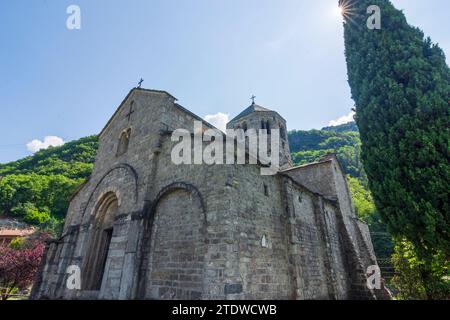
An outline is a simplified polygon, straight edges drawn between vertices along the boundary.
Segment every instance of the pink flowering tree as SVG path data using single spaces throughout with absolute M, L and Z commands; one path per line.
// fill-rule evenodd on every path
M 17 290 L 23 290 L 29 288 L 33 283 L 44 253 L 45 245 L 43 241 L 47 236 L 28 241 L 20 248 L 14 248 L 6 246 L 0 246 L 0 296 L 1 300 L 7 300 Z

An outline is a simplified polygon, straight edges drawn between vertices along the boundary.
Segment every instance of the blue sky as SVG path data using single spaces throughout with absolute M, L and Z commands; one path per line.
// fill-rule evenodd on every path
M 167 90 L 179 99 L 179 103 L 202 117 L 222 113 L 234 116 L 250 104 L 250 95 L 255 94 L 257 103 L 276 110 L 288 120 L 288 129 L 303 129 L 320 128 L 349 113 L 353 105 L 346 75 L 341 19 L 336 12 L 337 0 L 308 1 L 304 0 L 109 0 L 3 0 L 0 6 L 0 136 L 0 163 L 14 160 L 31 154 L 26 145 L 34 139 L 43 140 L 45 136 L 55 136 L 67 141 L 99 132 L 127 93 L 141 77 L 145 80 L 142 87 Z M 404 9 L 409 22 L 420 27 L 450 55 L 449 18 L 450 4 L 449 0 L 394 0 L 395 7 Z M 76 3 L 81 9 L 81 30 L 66 29 L 67 7 Z

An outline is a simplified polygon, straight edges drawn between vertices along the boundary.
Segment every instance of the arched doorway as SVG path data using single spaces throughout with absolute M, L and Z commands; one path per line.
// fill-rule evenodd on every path
M 83 286 L 85 290 L 100 290 L 105 269 L 107 256 L 113 233 L 113 224 L 118 211 L 118 200 L 114 193 L 110 192 L 102 197 L 102 198 L 98 203 L 95 210 L 90 239 L 88 246 L 88 254 L 83 274 L 84 274 Z
M 204 291 L 203 285 L 204 259 L 206 250 L 205 237 L 205 220 L 203 204 L 199 195 L 191 190 L 180 188 L 174 188 L 166 191 L 159 197 L 153 211 L 153 222 L 151 227 L 150 250 L 146 274 L 145 298 L 156 299 L 201 299 Z

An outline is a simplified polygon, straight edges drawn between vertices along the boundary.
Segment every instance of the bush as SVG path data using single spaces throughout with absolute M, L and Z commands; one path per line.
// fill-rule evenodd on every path
M 398 298 L 405 300 L 418 300 L 429 299 L 433 300 L 450 299 L 450 283 L 449 279 L 450 266 L 450 262 L 445 259 L 445 255 L 441 252 L 435 255 L 431 263 L 426 260 L 421 260 L 416 253 L 416 249 L 412 243 L 403 239 L 396 242 L 394 254 L 392 256 L 392 260 L 396 273 L 392 280 L 392 284 L 399 290 Z

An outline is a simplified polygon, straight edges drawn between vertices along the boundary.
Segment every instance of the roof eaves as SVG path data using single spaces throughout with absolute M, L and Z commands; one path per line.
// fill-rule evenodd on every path
M 136 88 L 131 89 L 129 92 L 119 105 L 114 113 L 110 118 L 99 134 L 99 138 L 106 130 L 109 126 L 123 105 L 135 91 L 141 91 L 148 92 L 165 94 L 170 97 L 176 101 L 177 101 L 177 98 L 176 98 L 172 95 L 166 91 L 153 89 L 147 89 L 135 87 Z

